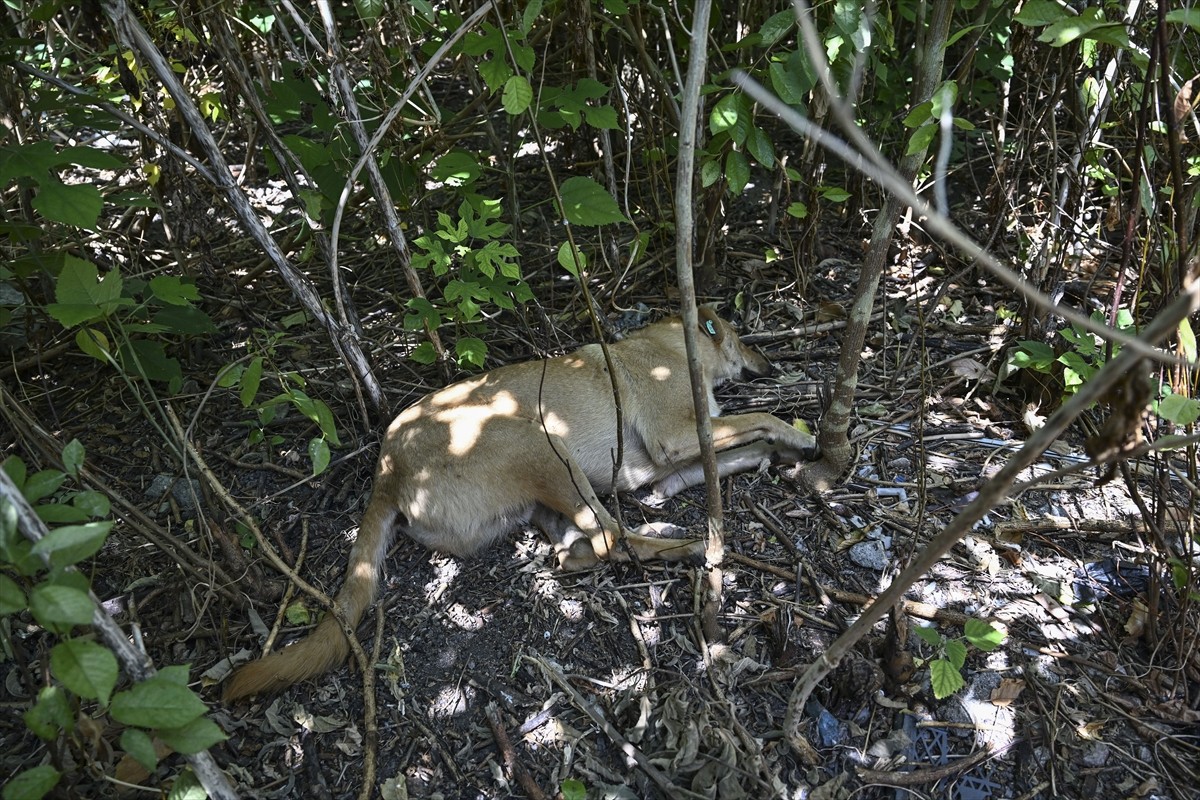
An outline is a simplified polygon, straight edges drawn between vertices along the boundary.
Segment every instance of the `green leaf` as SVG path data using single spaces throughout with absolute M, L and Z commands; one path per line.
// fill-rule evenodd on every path
M 144 731 L 134 728 L 128 728 L 123 731 L 120 740 L 121 748 L 149 772 L 153 772 L 157 768 L 158 762 L 158 757 L 152 738 Z
M 739 93 L 732 93 L 724 96 L 715 105 L 710 115 L 709 125 L 711 133 L 715 136 L 721 133 L 727 133 L 735 144 L 742 145 L 746 140 L 752 128 L 751 112 L 747 98 Z
M 178 276 L 160 275 L 151 279 L 149 283 L 149 289 L 156 298 L 171 305 L 182 306 L 187 306 L 200 299 L 198 288 L 193 283 L 185 282 Z
M 148 680 L 134 685 L 131 689 L 119 693 L 113 698 L 110 711 L 113 718 L 124 724 L 148 728 L 181 728 L 206 713 L 206 706 L 190 688 L 158 675 Z
M 207 313 L 198 308 L 190 306 L 170 306 L 159 309 L 153 316 L 153 323 L 162 327 L 165 332 L 189 335 L 198 335 L 216 332 L 216 327 Z
M 772 142 L 766 133 L 756 126 L 752 126 L 746 142 L 746 148 L 759 164 L 768 169 L 773 169 L 775 162 L 775 156 Z
M 74 494 L 71 498 L 71 505 L 82 511 L 87 517 L 96 518 L 107 516 L 111 510 L 111 503 L 105 495 L 99 492 L 91 490 L 84 490 Z
M 1189 361 L 1194 363 L 1197 358 L 1197 343 L 1196 336 L 1190 324 L 1190 321 L 1186 317 L 1181 320 L 1177 329 L 1177 336 L 1179 343 L 1179 351 L 1182 356 Z M 1117 327 L 1121 327 L 1119 323 Z
M 239 398 L 243 408 L 249 408 L 254 402 L 259 390 L 263 371 L 263 356 L 256 356 L 241 375 Z
M 18 489 L 24 491 L 24 487 L 27 477 L 27 469 L 25 464 L 22 459 L 15 455 L 7 458 L 0 462 L 0 469 L 3 469 L 10 479 Z
M 62 687 L 52 685 L 40 689 L 36 703 L 22 715 L 25 724 L 34 735 L 45 741 L 54 741 L 63 734 L 73 732 L 75 724 L 75 713 L 72 707 L 72 701 Z
M 749 181 L 750 175 L 749 163 L 742 152 L 732 150 L 727 154 L 725 168 L 725 176 L 731 192 L 736 196 L 742 193 Z
M 490 59 L 478 63 L 478 72 L 491 92 L 495 92 L 507 83 L 508 79 L 513 75 L 513 71 L 506 62 L 498 59 Z
M 103 202 L 100 192 L 96 187 L 89 184 L 66 185 L 55 179 L 48 178 L 41 180 L 38 193 L 32 200 L 32 207 L 47 220 L 89 230 L 94 230 L 103 207 Z
M 83 511 L 73 506 L 60 503 L 51 503 L 37 506 L 34 511 L 40 519 L 49 524 L 81 523 L 87 521 L 88 517 Z
M 562 782 L 560 787 L 563 800 L 586 800 L 586 786 L 581 782 L 575 779 L 567 779 Z
M 937 124 L 930 123 L 917 128 L 913 133 L 911 137 L 906 151 L 906 155 L 913 155 L 925 153 L 935 137 L 937 130 Z
M 615 110 L 611 105 L 605 104 L 598 106 L 586 106 L 583 111 L 584 117 L 588 124 L 597 129 L 606 130 L 620 130 L 620 124 Z
M 111 356 L 111 348 L 107 336 L 98 329 L 86 327 L 78 330 L 75 335 L 76 344 L 84 354 L 88 355 L 105 364 L 109 363 Z
M 987 652 L 995 650 L 1005 639 L 1004 633 L 985 621 L 974 619 L 967 619 L 964 628 L 964 635 L 968 642 L 980 650 Z
M 53 767 L 48 765 L 40 765 L 19 773 L 8 782 L 0 793 L 1 800 L 39 800 L 54 788 L 60 779 L 61 773 Z
M 137 339 L 120 348 L 119 353 L 122 363 L 128 370 L 149 380 L 164 382 L 169 382 L 182 378 L 182 369 L 178 360 L 166 354 L 163 342 L 151 340 Z
M 789 8 L 771 16 L 763 23 L 758 32 L 761 37 L 761 46 L 765 48 L 772 46 L 789 33 L 796 22 L 796 11 Z
M 456 344 L 456 353 L 460 365 L 469 364 L 475 367 L 483 367 L 488 346 L 482 340 L 474 337 L 462 337 Z
M 337 432 L 335 419 L 328 405 L 323 401 L 315 398 L 312 402 L 315 415 L 314 421 L 317 423 L 325 438 L 331 443 L 336 446 L 340 446 L 341 443 Z
M 557 261 L 566 271 L 575 277 L 578 278 L 581 271 L 586 270 L 587 264 L 587 258 L 585 253 L 572 245 L 570 241 L 564 241 L 560 246 L 557 253 Z
M 63 448 L 62 457 L 65 472 L 72 477 L 78 476 L 78 472 L 84 461 L 85 455 L 85 449 L 78 439 L 74 438 Z
M 75 587 L 51 583 L 41 583 L 30 592 L 30 610 L 36 620 L 44 627 L 55 632 L 62 633 L 77 625 L 87 625 L 92 621 L 94 610 L 93 604 L 88 594 Z
M 123 282 L 118 269 L 112 269 L 101 279 L 95 266 L 89 262 L 67 255 L 56 283 L 56 303 L 47 306 L 48 313 L 67 328 L 94 319 L 108 316 L 119 306 Z
M 522 14 L 520 28 L 522 33 L 528 35 L 541 12 L 543 5 L 542 0 L 533 0 L 527 4 Z
M 940 700 L 952 695 L 966 684 L 959 671 L 949 662 L 944 659 L 936 659 L 930 663 L 930 672 L 931 682 L 935 697 Z
M 54 493 L 66 479 L 66 474 L 58 470 L 51 469 L 38 471 L 28 478 L 22 489 L 22 493 L 28 503 L 32 505 Z
M 431 364 L 435 362 L 437 358 L 437 354 L 431 342 L 421 342 L 413 351 L 410 355 L 412 360 L 420 364 Z
M 309 441 L 307 450 L 312 464 L 312 474 L 315 476 L 322 474 L 329 465 L 331 456 L 329 446 L 325 439 L 318 437 L 314 437 Z
M 459 187 L 471 184 L 482 174 L 483 168 L 473 155 L 461 150 L 455 150 L 445 154 L 435 162 L 430 171 L 430 175 L 434 180 L 442 182 L 452 187 Z
M 157 730 L 158 735 L 166 744 L 179 753 L 189 755 L 201 752 L 218 743 L 228 738 L 217 724 L 206 717 L 199 717 L 186 725 L 178 728 L 169 729 L 163 728 Z
M 6 575 L 0 573 L 0 615 L 13 614 L 26 608 L 28 601 L 22 589 L 16 582 Z
M 112 153 L 87 146 L 69 146 L 62 149 L 59 153 L 60 163 L 68 163 L 92 169 L 105 170 L 119 170 L 128 168 L 128 163 Z
M 189 769 L 185 769 L 174 781 L 167 795 L 167 800 L 207 800 L 207 793 L 194 773 Z
M 52 673 L 71 691 L 83 699 L 96 700 L 103 706 L 107 705 L 118 676 L 118 665 L 115 657 L 108 649 L 96 643 L 78 639 L 69 639 L 58 643 L 51 649 L 50 662 Z
M 1200 401 L 1178 394 L 1170 393 L 1158 403 L 1157 414 L 1164 419 L 1179 425 L 1189 425 L 1200 419 Z
M 722 176 L 721 165 L 718 159 L 713 158 L 704 161 L 701 165 L 701 183 L 704 188 L 711 186 L 717 182 Z
M 787 207 L 786 212 L 791 216 L 797 219 L 805 219 L 808 215 L 808 208 L 805 203 L 797 201 L 792 203 Z
M 383 0 L 354 0 L 354 5 L 359 17 L 365 22 L 372 23 L 379 18 L 383 10 L 384 6 Z
M 1038 27 L 1050 24 L 1060 20 L 1068 16 L 1068 12 L 1057 2 L 1053 0 L 1026 0 L 1021 9 L 1013 18 L 1014 21 L 1029 27 Z
M 945 657 L 956 669 L 961 670 L 965 664 L 967 653 L 967 646 L 962 640 L 957 638 L 946 641 L 944 648 Z
M 502 105 L 507 113 L 512 116 L 517 116 L 528 109 L 533 97 L 533 89 L 527 79 L 520 75 L 514 75 L 506 81 L 502 95 Z
M 1164 18 L 1167 22 L 1184 24 L 1200 31 L 1200 9 L 1194 8 L 1186 8 L 1169 11 Z
M 942 636 L 935 628 L 923 626 L 914 626 L 912 630 L 921 639 L 931 646 L 936 647 L 940 647 L 943 640 Z
M 570 178 L 563 182 L 560 188 L 564 218 L 571 224 L 592 227 L 629 221 L 622 213 L 615 200 L 601 185 L 591 178 L 577 176 Z
M 33 552 L 37 555 L 47 557 L 52 568 L 57 568 L 73 565 L 95 554 L 101 548 L 113 525 L 113 521 L 98 521 L 80 525 L 75 525 L 57 528 L 44 537 L 33 546 Z

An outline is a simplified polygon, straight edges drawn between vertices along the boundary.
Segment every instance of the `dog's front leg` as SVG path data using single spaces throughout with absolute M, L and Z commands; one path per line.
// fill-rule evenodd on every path
M 817 457 L 818 449 L 814 437 L 798 430 L 770 414 L 753 413 L 712 418 L 713 438 L 719 477 L 757 468 L 764 459 L 787 461 L 811 460 Z M 681 433 L 671 446 L 663 448 L 667 455 L 667 466 L 676 466 L 673 470 L 656 481 L 653 494 L 646 500 L 652 505 L 704 480 L 698 441 L 693 432 L 689 435 Z

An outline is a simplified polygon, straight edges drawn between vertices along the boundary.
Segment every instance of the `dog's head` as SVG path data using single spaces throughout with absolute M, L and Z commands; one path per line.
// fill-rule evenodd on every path
M 755 350 L 742 343 L 732 326 L 720 317 L 707 305 L 698 308 L 701 336 L 711 344 L 711 348 L 700 348 L 706 355 L 707 365 L 714 380 L 719 382 L 732 378 L 746 379 L 770 375 L 772 368 L 770 362 Z

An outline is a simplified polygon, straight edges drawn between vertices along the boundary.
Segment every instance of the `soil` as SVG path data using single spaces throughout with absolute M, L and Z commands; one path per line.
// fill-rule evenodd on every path
M 840 487 L 820 497 L 802 494 L 785 464 L 723 482 L 726 537 L 720 641 L 706 641 L 697 619 L 706 586 L 702 568 L 615 563 L 582 573 L 559 572 L 550 548 L 534 531 L 520 531 L 474 560 L 435 555 L 402 538 L 387 558 L 384 598 L 359 630 L 377 685 L 377 798 L 417 798 L 589 797 L 830 798 L 1197 798 L 1197 609 L 1173 589 L 1163 552 L 1193 552 L 1173 532 L 1184 502 L 1183 461 L 1132 464 L 1102 487 L 1094 470 L 1043 477 L 1086 459 L 1083 428 L 1072 431 L 1027 477 L 1033 485 L 995 510 L 909 594 L 908 616 L 878 629 L 812 696 L 803 729 L 816 762 L 803 760 L 782 734 L 790 694 L 799 677 L 932 533 L 943 527 L 1028 433 L 1025 420 L 1051 412 L 1055 398 L 1035 396 L 1017 380 L 997 385 L 995 375 L 1018 332 L 996 318 L 1002 296 L 974 277 L 929 281 L 930 269 L 958 268 L 929 247 L 904 242 L 887 280 L 878 335 L 863 355 L 853 469 Z M 351 665 L 270 698 L 226 708 L 217 698 L 230 662 L 259 656 L 286 584 L 266 563 L 214 489 L 177 463 L 116 381 L 96 381 L 94 363 L 71 350 L 5 381 L 61 444 L 80 437 L 96 474 L 179 541 L 232 576 L 232 586 L 200 581 L 122 522 L 94 564 L 94 590 L 160 665 L 185 662 L 229 739 L 212 751 L 248 798 L 352 798 L 360 795 L 367 733 L 360 671 Z M 329 471 L 311 480 L 303 448 L 316 428 L 294 411 L 269 424 L 263 444 L 248 441 L 249 419 L 234 393 L 191 382 L 173 403 L 224 490 L 251 512 L 282 556 L 319 589 L 335 593 L 370 484 L 378 427 L 359 423 L 344 371 L 318 332 L 290 333 L 279 358 L 305 370 L 311 393 L 329 400 L 345 434 Z M 760 235 L 731 238 L 727 274 L 741 276 L 745 328 L 781 369 L 775 378 L 723 389 L 726 411 L 750 407 L 818 424 L 822 393 L 837 353 L 839 308 L 848 306 L 857 240 L 845 232 L 826 239 L 843 257 L 806 269 L 801 292 L 790 259 L 764 264 Z M 396 409 L 441 382 L 403 360 L 386 273 L 362 265 L 360 311 Z M 121 730 L 93 705 L 79 709 L 95 735 L 56 745 L 65 760 L 86 765 L 62 796 L 117 797 Z M 589 339 L 575 308 L 541 309 L 551 326 L 515 315 L 497 318 L 489 331 L 494 365 Z M 994 651 L 967 646 L 961 688 L 939 699 L 930 680 L 937 651 L 912 630 L 930 624 L 948 640 L 961 640 L 965 619 L 991 621 L 1008 634 Z M 24 618 L 10 632 L 24 659 L 0 664 L 10 709 L 24 710 L 51 639 Z M 663 519 L 703 536 L 707 521 L 703 491 L 690 490 L 657 510 L 621 497 L 625 525 Z M 230 342 L 293 311 L 284 297 L 247 292 L 224 319 Z M 47 751 L 12 712 L 0 721 L 0 773 L 41 762 Z M 321 609 L 297 590 L 274 647 L 301 637 Z M 1131 490 L 1166 507 L 1167 532 L 1151 534 Z M 133 776 L 133 783 L 160 785 L 179 772 L 179 756 L 166 756 L 156 776 Z M 196 381 L 230 359 L 230 352 L 196 353 Z M 3 452 L 34 458 L 14 432 L 0 434 Z M 666 307 L 650 294 L 621 298 Z M 944 302 L 930 293 L 945 282 Z

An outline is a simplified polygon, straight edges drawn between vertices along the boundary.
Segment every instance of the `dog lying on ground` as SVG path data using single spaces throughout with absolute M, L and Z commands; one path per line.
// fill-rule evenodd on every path
M 405 410 L 391 423 L 383 439 L 371 499 L 365 511 L 336 607 L 353 628 L 377 596 L 381 566 L 396 527 L 428 548 L 466 557 L 529 521 L 543 529 L 555 544 L 562 567 L 572 570 L 610 559 L 627 560 L 629 550 L 639 559 L 701 560 L 705 545 L 698 540 L 650 538 L 645 535 L 665 526 L 647 524 L 624 536 L 596 495 L 653 485 L 654 498 L 667 498 L 703 480 L 681 319 L 672 318 L 651 325 L 610 346 L 611 376 L 601 346 L 593 344 L 561 357 L 506 366 L 437 390 Z M 771 362 L 741 342 L 732 327 L 705 306 L 699 310 L 701 359 L 720 476 L 756 468 L 765 457 L 794 462 L 816 456 L 815 439 L 766 412 L 721 417 L 712 389 L 729 378 L 768 375 Z M 308 639 L 236 670 L 224 691 L 226 701 L 279 689 L 331 670 L 345 659 L 350 647 L 334 614 L 327 614 Z M 614 380 L 619 393 L 623 427 L 623 457 L 615 475 L 617 415 L 613 392 Z

